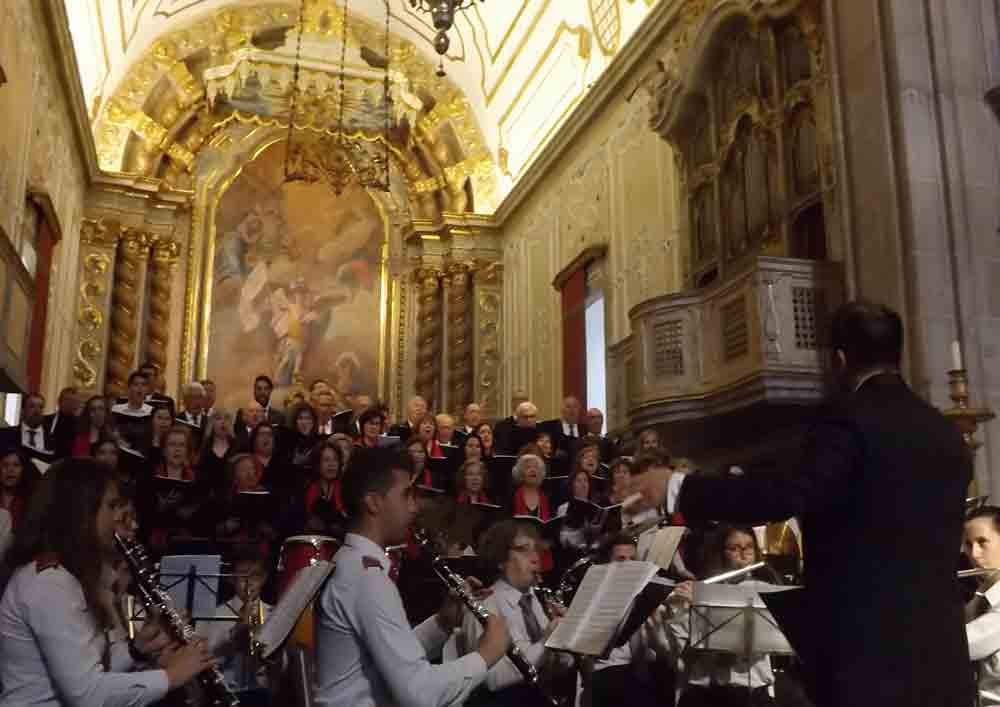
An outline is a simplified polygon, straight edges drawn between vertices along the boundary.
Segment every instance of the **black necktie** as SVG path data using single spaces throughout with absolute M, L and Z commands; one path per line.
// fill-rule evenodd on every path
M 29 446 L 36 447 L 36 439 L 37 431 L 32 429 L 28 429 L 29 439 Z
M 533 610 L 532 601 L 532 595 L 530 592 L 522 595 L 519 603 L 523 616 L 530 643 L 535 643 L 542 639 L 543 633 Z

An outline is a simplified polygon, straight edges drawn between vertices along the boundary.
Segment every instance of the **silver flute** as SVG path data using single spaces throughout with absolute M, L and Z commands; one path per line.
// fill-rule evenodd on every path
M 156 611 L 166 620 L 168 629 L 175 639 L 184 644 L 190 644 L 195 638 L 194 628 L 184 619 L 174 606 L 171 597 L 161 588 L 156 580 L 147 551 L 140 543 L 128 539 L 116 533 L 115 538 L 116 545 L 122 553 L 131 571 L 138 595 L 149 617 Z M 239 707 L 240 701 L 227 685 L 223 674 L 216 665 L 198 674 L 198 681 L 204 689 L 210 704 L 214 707 Z
M 761 568 L 766 566 L 766 562 L 757 562 L 746 567 L 722 573 L 703 580 L 702 583 L 707 584 L 712 584 L 724 582 L 732 579 L 736 579 L 752 573 Z
M 465 580 L 452 570 L 444 559 L 434 550 L 429 536 L 421 529 L 413 529 L 413 535 L 418 544 L 429 554 L 434 571 L 447 587 L 456 594 L 484 628 L 488 622 L 490 614 L 487 608 L 473 596 L 466 586 Z M 523 654 L 513 641 L 507 651 L 506 656 L 522 676 L 526 683 L 535 687 L 552 707 L 559 707 L 559 702 L 543 692 L 537 669 Z
M 996 568 L 977 568 L 973 569 L 961 570 L 957 571 L 957 577 L 960 579 L 965 578 L 985 576 L 1000 572 L 1000 569 Z

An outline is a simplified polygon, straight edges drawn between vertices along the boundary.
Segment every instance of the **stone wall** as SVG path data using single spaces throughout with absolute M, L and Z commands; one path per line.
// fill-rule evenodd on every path
M 56 55 L 46 19 L 43 4 L 34 0 L 6 0 L 0 4 L 0 58 L 8 83 L 0 87 L 0 223 L 17 248 L 22 230 L 28 191 L 44 194 L 51 200 L 61 231 L 61 239 L 54 249 L 49 291 L 37 295 L 49 297 L 45 353 L 42 372 L 43 392 L 50 401 L 54 400 L 60 388 L 70 382 L 72 337 L 76 320 L 77 248 L 87 180 L 86 169 L 76 136 L 73 114 L 61 75 L 60 59 Z

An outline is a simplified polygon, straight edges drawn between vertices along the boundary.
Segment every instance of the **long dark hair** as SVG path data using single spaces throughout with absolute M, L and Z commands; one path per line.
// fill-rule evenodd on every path
M 91 458 L 71 458 L 55 463 L 40 480 L 29 503 L 26 515 L 7 558 L 10 565 L 16 569 L 33 561 L 40 555 L 50 553 L 57 555 L 59 564 L 80 582 L 87 605 L 96 618 L 99 628 L 111 627 L 111 618 L 100 597 L 100 586 L 104 561 L 96 530 L 96 518 L 106 492 L 117 482 L 112 472 Z

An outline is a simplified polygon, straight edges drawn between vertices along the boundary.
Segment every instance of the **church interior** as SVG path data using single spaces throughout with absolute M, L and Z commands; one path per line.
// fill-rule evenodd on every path
M 326 413 L 359 412 L 357 400 L 379 404 L 385 432 L 409 422 L 412 400 L 460 425 L 473 404 L 485 422 L 516 418 L 528 400 L 539 420 L 559 420 L 572 398 L 580 426 L 600 412 L 595 434 L 629 455 L 649 429 L 676 460 L 709 473 L 767 473 L 795 455 L 830 386 L 829 320 L 840 304 L 862 298 L 892 307 L 905 323 L 902 375 L 916 393 L 955 421 L 974 455 L 973 496 L 996 499 L 1000 493 L 1000 429 L 990 422 L 1000 401 L 1000 2 L 986 0 L 3 0 L 0 11 L 0 425 L 18 427 L 33 394 L 55 415 L 68 389 L 78 402 L 126 400 L 140 366 L 156 370 L 148 392 L 175 401 L 179 416 L 195 382 L 211 381 L 213 406 L 234 413 L 253 403 L 259 375 L 272 387 L 264 418 L 316 400 L 314 385 L 324 383 Z

